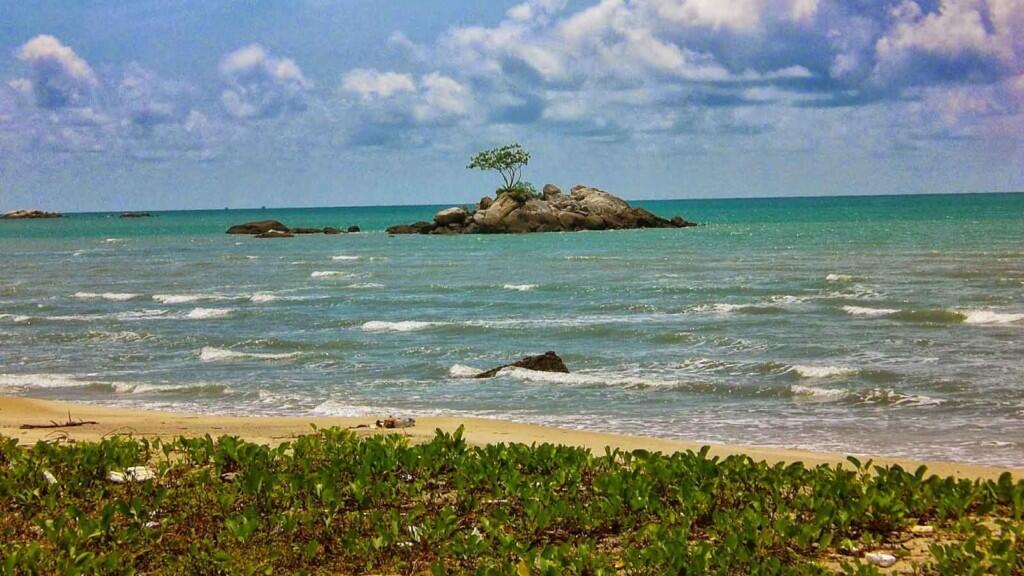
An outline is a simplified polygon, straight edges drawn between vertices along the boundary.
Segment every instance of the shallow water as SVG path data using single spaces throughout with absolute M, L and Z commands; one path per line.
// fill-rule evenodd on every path
M 108 214 L 72 215 L 60 221 L 0 221 L 0 392 L 59 399 L 231 414 L 465 414 L 706 441 L 773 445 L 1021 466 L 1024 459 L 1024 194 L 640 202 L 665 217 L 676 214 L 709 224 L 695 229 L 508 236 L 390 237 L 381 231 L 387 225 L 429 218 L 438 207 L 350 208 L 160 213 L 153 219 L 123 220 Z M 229 224 L 273 217 L 295 226 L 360 225 L 365 233 L 268 241 L 223 234 Z M 557 350 L 575 372 L 567 376 L 510 371 L 492 380 L 466 379 L 465 374 L 546 350 Z

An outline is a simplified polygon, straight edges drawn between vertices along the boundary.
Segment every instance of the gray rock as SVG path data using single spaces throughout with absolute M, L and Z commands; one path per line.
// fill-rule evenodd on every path
M 55 212 L 48 212 L 40 210 L 16 210 L 4 214 L 0 219 L 32 219 L 55 218 L 63 218 L 62 214 Z
M 361 231 L 360 227 L 358 226 L 352 225 L 354 226 L 350 226 L 347 228 L 347 232 L 352 233 L 356 233 Z
M 323 229 L 323 233 L 327 235 L 336 235 L 341 234 L 344 232 L 343 231 L 337 228 L 333 227 L 326 227 Z
M 475 378 L 489 378 L 494 376 L 502 370 L 506 368 L 514 367 L 537 371 L 569 373 L 568 369 L 561 358 L 554 351 L 548 351 L 541 355 L 531 356 L 525 357 L 514 363 L 500 366 L 473 376 Z
M 431 232 L 434 228 L 434 224 L 429 222 L 422 221 L 409 225 L 399 225 L 390 227 L 385 230 L 389 234 L 426 234 Z
M 555 197 L 559 196 L 563 193 L 560 188 L 552 184 L 545 184 L 542 190 L 542 195 L 543 199 L 550 201 L 554 199 Z
M 468 216 L 468 213 L 466 209 L 461 207 L 451 207 L 437 212 L 434 219 L 438 226 L 447 226 L 454 223 L 460 224 L 466 220 Z
M 285 232 L 289 231 L 289 228 L 279 221 L 273 220 L 251 222 L 232 226 L 227 230 L 227 234 L 248 234 L 252 235 L 265 233 L 271 230 L 275 230 Z

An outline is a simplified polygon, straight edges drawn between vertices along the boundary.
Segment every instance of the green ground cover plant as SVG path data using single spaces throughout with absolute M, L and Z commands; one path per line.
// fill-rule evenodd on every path
M 0 437 L 0 574 L 483 574 L 487 575 L 714 574 L 733 575 L 822 574 L 866 575 L 884 573 L 863 559 L 865 551 L 889 550 L 899 558 L 895 569 L 917 574 L 1024 575 L 1024 483 L 1005 475 L 994 481 L 954 479 L 851 460 L 849 466 L 768 465 L 739 455 L 721 459 L 702 451 L 671 454 L 609 450 L 599 456 L 576 447 L 515 444 L 468 446 L 459 431 L 416 444 L 399 435 L 360 436 L 341 429 L 322 429 L 274 447 L 228 437 L 181 438 L 171 441 L 114 437 L 95 443 L 38 443 L 31 447 Z M 155 479 L 113 484 L 107 475 L 140 464 L 154 469 Z

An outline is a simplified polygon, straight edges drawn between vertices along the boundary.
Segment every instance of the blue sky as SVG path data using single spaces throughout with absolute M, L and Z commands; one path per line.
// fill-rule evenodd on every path
M 390 0 L 114 1 L 0 0 L 0 210 L 34 207 L 69 211 L 277 206 L 366 205 L 465 202 L 493 192 L 497 178 L 463 168 L 472 152 L 517 140 L 534 153 L 525 177 L 538 185 L 588 183 L 634 199 L 1024 190 L 1024 0 L 529 0 L 525 2 Z

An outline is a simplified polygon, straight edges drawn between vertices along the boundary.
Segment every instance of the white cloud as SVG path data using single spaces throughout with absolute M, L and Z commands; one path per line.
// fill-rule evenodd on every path
M 228 54 L 223 58 L 220 67 L 221 76 L 227 87 L 222 93 L 221 101 L 228 114 L 239 119 L 256 119 L 278 116 L 287 112 L 304 110 L 307 105 L 307 94 L 311 86 L 294 60 L 274 57 L 258 44 L 251 44 Z
M 87 62 L 53 36 L 47 35 L 39 35 L 23 44 L 18 51 L 18 59 L 31 65 L 33 72 L 31 87 L 37 105 L 43 108 L 55 109 L 70 105 L 77 105 L 87 100 L 90 91 L 98 83 L 95 74 Z M 22 82 L 21 89 L 26 86 Z
M 397 94 L 416 91 L 415 80 L 410 75 L 391 72 L 381 72 L 375 69 L 356 68 L 343 75 L 341 85 L 342 90 L 359 95 L 362 99 L 383 98 L 389 98 Z
M 435 72 L 424 76 L 421 81 L 422 87 L 421 101 L 414 106 L 414 116 L 418 122 L 432 122 L 466 116 L 471 110 L 473 103 L 473 96 L 468 88 L 451 78 Z

